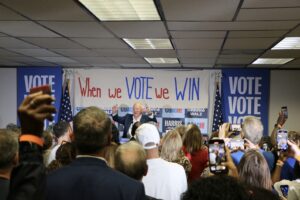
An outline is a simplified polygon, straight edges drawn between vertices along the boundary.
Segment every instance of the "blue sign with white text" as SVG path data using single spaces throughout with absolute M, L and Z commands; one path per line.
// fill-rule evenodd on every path
M 255 116 L 260 118 L 263 124 L 264 128 L 264 134 L 268 136 L 268 110 L 269 94 L 269 90 L 270 70 L 242 69 L 223 69 L 222 72 L 222 102 L 223 108 L 224 122 L 227 122 L 235 124 L 241 124 L 245 116 Z
M 17 106 L 19 106 L 22 102 L 25 97 L 29 94 L 30 88 L 45 85 L 50 85 L 51 87 L 51 91 L 52 95 L 55 99 L 56 100 L 54 104 L 56 108 L 57 112 L 54 117 L 54 123 L 57 122 L 58 118 L 58 114 L 62 92 L 62 68 L 60 67 L 38 67 L 34 68 L 26 67 L 20 67 L 18 68 L 17 69 Z M 46 122 L 45 127 L 47 127 L 50 123 Z

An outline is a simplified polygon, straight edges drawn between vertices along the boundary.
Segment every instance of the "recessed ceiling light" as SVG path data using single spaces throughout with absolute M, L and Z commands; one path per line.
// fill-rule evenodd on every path
M 294 59 L 295 58 L 259 58 L 252 63 L 253 64 L 262 64 L 260 65 L 266 64 L 279 65 L 284 64 Z
M 153 64 L 177 64 L 179 63 L 177 58 L 146 58 L 145 56 L 145 59 L 148 63 Z
M 273 47 L 271 50 L 275 50 L 288 49 L 300 49 L 300 37 L 286 37 Z
M 82 4 L 101 21 L 120 21 L 141 20 L 161 20 L 153 0 L 77 0 Z
M 169 39 L 135 39 L 131 39 L 123 38 L 124 41 L 134 49 L 173 49 L 172 45 Z

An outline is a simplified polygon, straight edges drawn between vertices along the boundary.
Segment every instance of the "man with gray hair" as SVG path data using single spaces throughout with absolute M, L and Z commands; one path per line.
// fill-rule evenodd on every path
M 242 126 L 242 133 L 244 136 L 245 142 L 248 146 L 248 148 L 255 149 L 260 149 L 259 147 L 259 143 L 263 135 L 263 127 L 262 123 L 260 119 L 254 116 L 246 116 L 243 121 Z M 274 155 L 270 152 L 269 152 L 261 150 L 260 151 L 265 158 L 268 164 L 270 171 L 274 168 L 274 164 L 275 160 Z M 245 153 L 241 151 L 237 151 L 231 154 L 231 155 L 235 165 L 238 165 L 240 161 L 244 154 Z
M 142 146 L 145 149 L 147 157 L 148 173 L 143 177 L 142 181 L 145 187 L 146 195 L 159 199 L 170 200 L 178 200 L 181 198 L 181 194 L 187 190 L 187 180 L 184 168 L 180 165 L 176 163 L 172 163 L 164 160 L 159 157 L 159 153 L 158 146 L 160 142 L 160 137 L 158 132 L 157 127 L 151 124 L 145 123 L 138 127 L 136 131 L 137 140 Z
M 13 168 L 17 165 L 18 161 L 18 144 L 17 135 L 14 135 L 14 133 L 11 133 L 5 129 L 0 129 L 0 199 L 6 199 L 9 191 L 9 187 L 11 174 Z

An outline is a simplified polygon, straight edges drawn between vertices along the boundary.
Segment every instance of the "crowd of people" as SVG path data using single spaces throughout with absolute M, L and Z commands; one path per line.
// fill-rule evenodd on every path
M 221 125 L 219 131 L 211 134 L 210 140 L 216 139 L 224 141 L 224 149 L 212 148 L 205 143 L 199 127 L 194 124 L 178 127 L 169 131 L 161 137 L 156 125 L 156 118 L 149 108 L 143 109 L 142 104 L 136 103 L 133 107 L 133 114 L 119 116 L 117 106 L 113 107 L 112 116 L 108 116 L 104 111 L 96 107 L 84 108 L 74 116 L 72 126 L 69 122 L 60 121 L 44 132 L 44 120 L 53 120 L 54 106 L 50 103 L 55 100 L 49 95 L 40 92 L 27 96 L 19 107 L 18 112 L 21 127 L 17 128 L 11 125 L 4 129 L 0 129 L 0 199 L 17 200 L 39 200 L 44 199 L 51 200 L 108 199 L 141 200 L 145 199 L 184 200 L 210 199 L 215 200 L 283 199 L 292 200 L 300 199 L 300 132 L 290 131 L 288 135 L 288 149 L 284 151 L 277 148 L 277 132 L 282 129 L 287 120 L 281 112 L 270 136 L 263 136 L 263 126 L 259 118 L 251 116 L 245 117 L 241 126 L 241 131 L 231 131 L 228 122 Z M 128 138 L 128 142 L 120 144 L 118 128 L 114 125 L 115 121 L 124 125 L 124 131 L 122 137 Z M 217 163 L 228 169 L 222 173 L 215 173 L 209 168 Z M 244 141 L 243 148 L 230 149 L 230 140 Z

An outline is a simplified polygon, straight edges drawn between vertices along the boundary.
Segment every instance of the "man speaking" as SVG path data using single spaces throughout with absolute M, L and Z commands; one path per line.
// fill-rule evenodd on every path
M 146 106 L 146 111 L 144 115 L 143 112 L 143 105 L 139 102 L 138 102 L 133 105 L 133 114 L 126 114 L 126 115 L 122 117 L 118 116 L 118 106 L 116 105 L 112 107 L 112 116 L 113 120 L 119 123 L 124 125 L 123 138 L 130 138 L 131 136 L 131 131 L 132 125 L 136 122 L 145 123 L 151 121 L 158 123 L 154 115 L 150 110 L 148 106 Z

